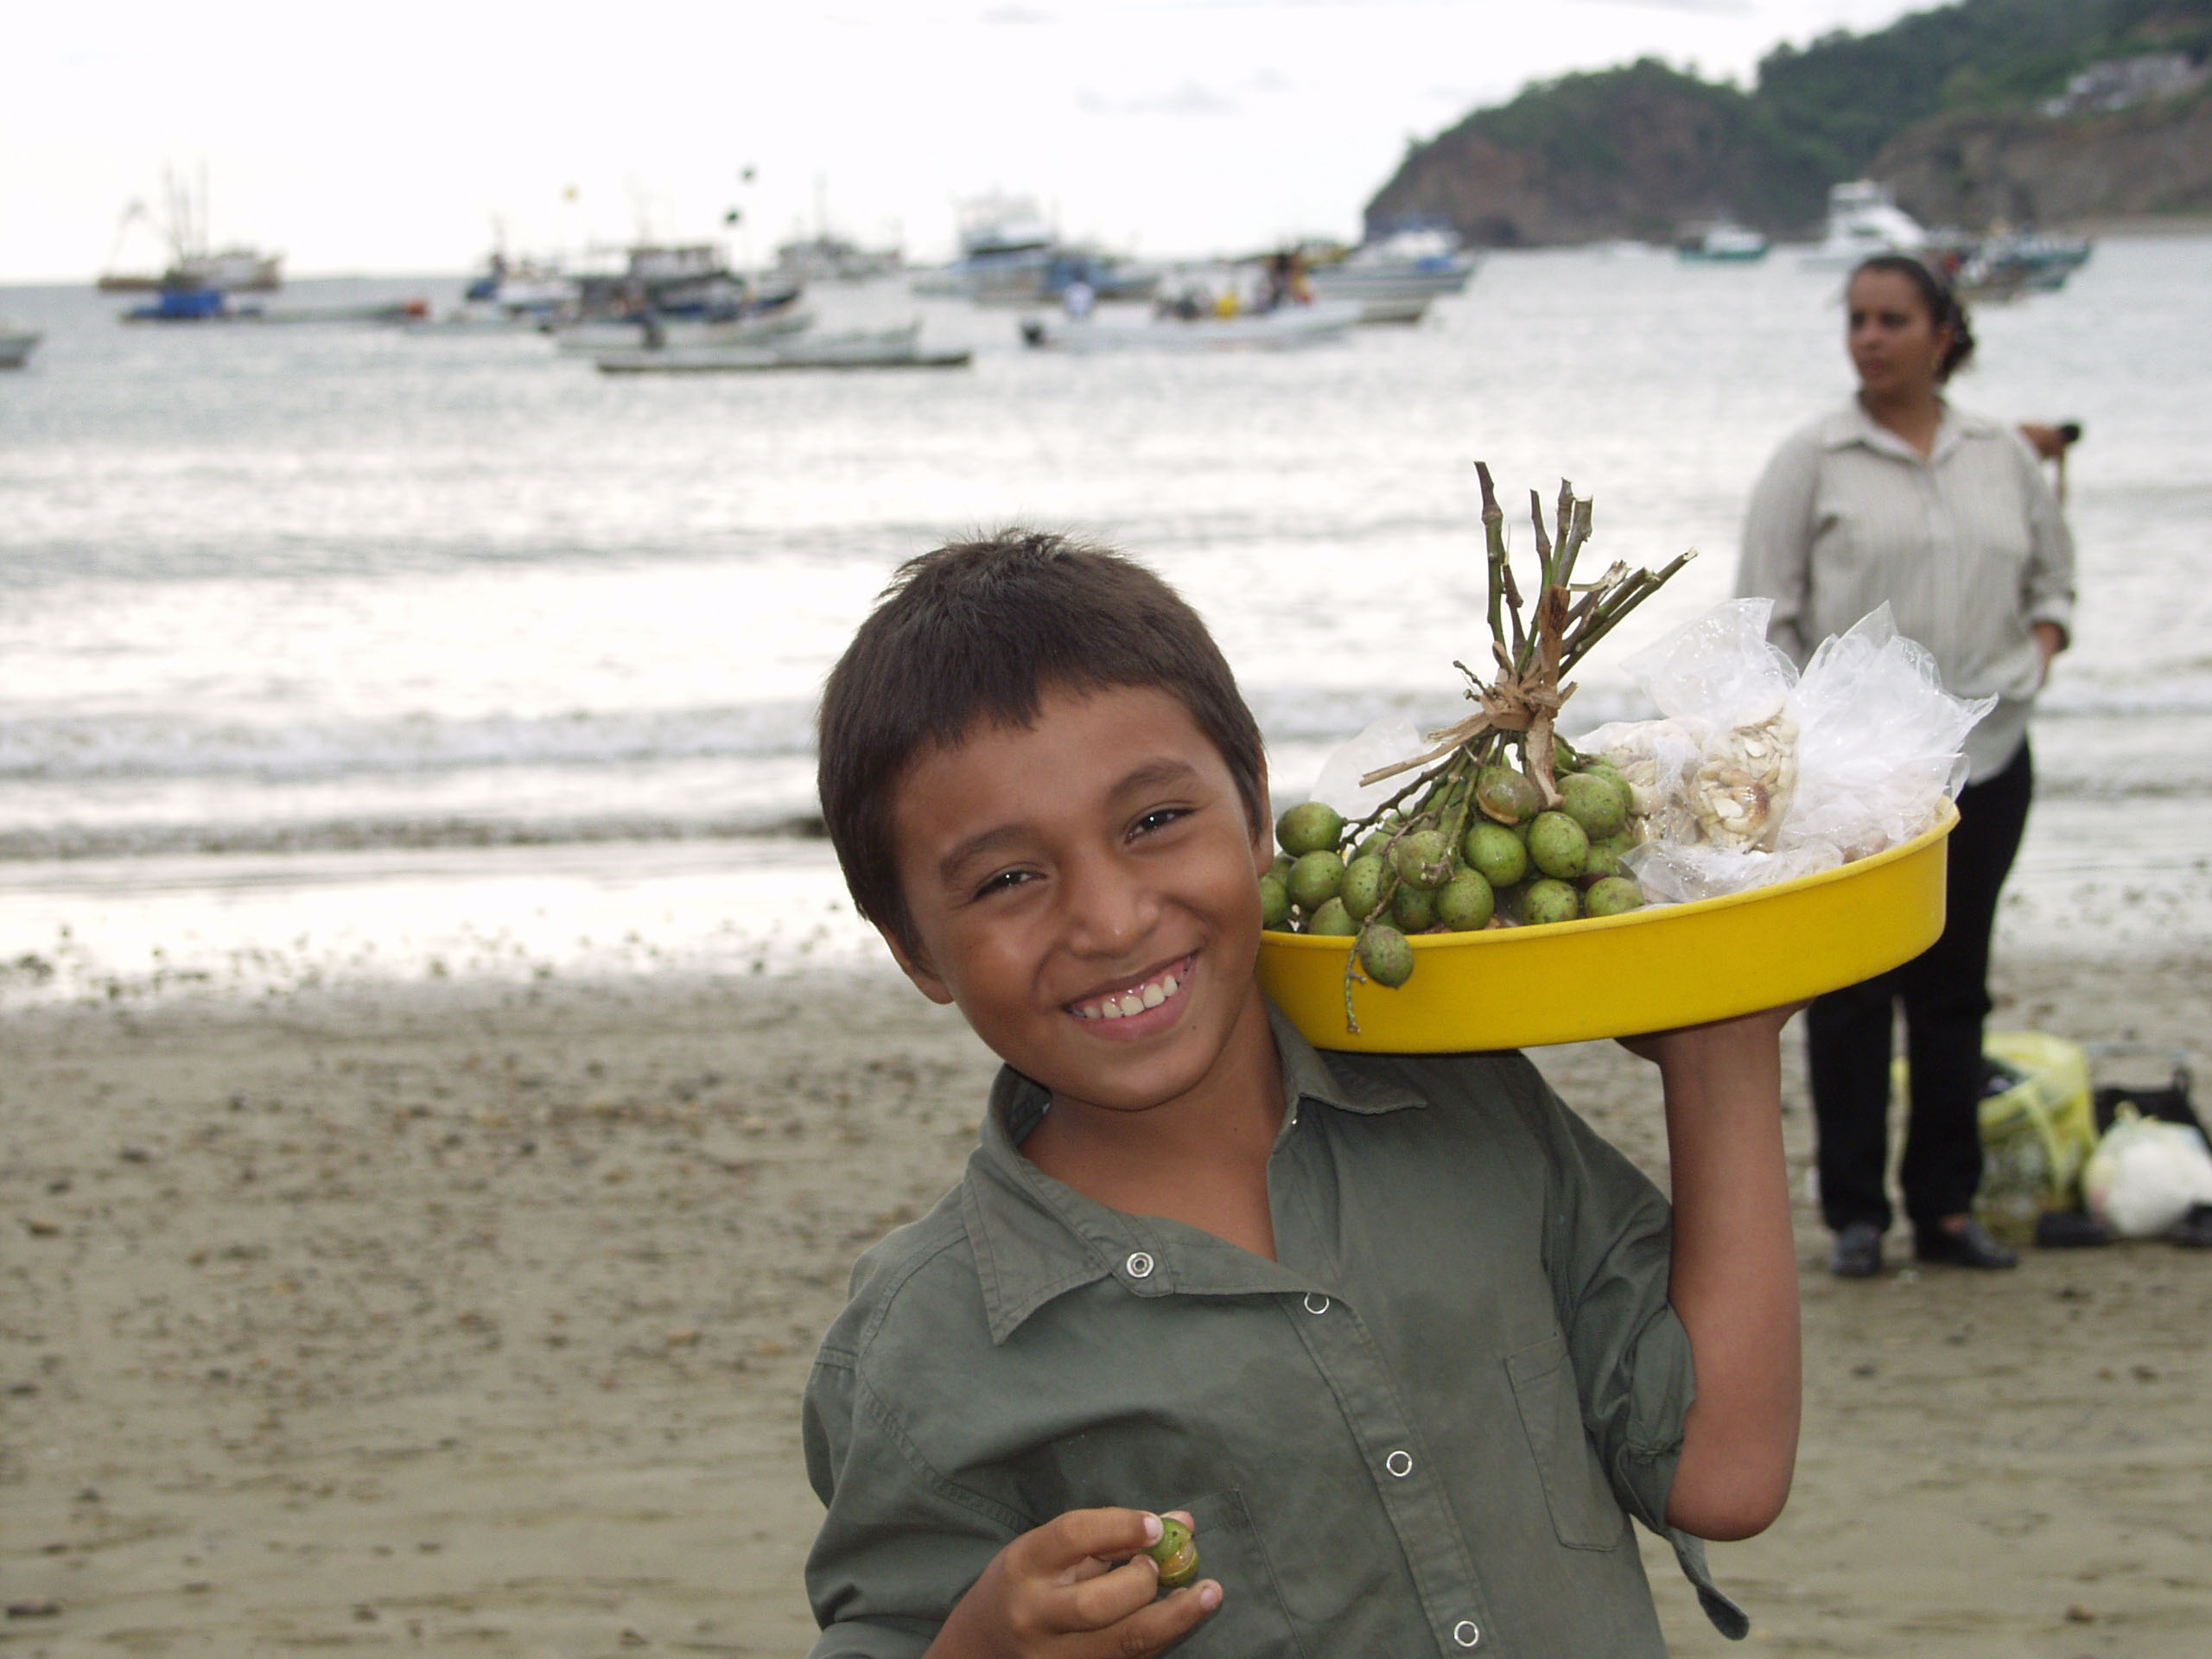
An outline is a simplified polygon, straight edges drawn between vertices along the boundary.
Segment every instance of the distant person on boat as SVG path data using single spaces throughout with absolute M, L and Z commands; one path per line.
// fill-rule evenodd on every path
M 1062 305 L 1066 315 L 1073 321 L 1086 321 L 1090 317 L 1096 303 L 1096 294 L 1090 283 L 1079 276 L 1066 283 L 1062 294 Z
M 1771 638 L 1802 665 L 1814 646 L 1887 601 L 1900 632 L 1932 652 L 1947 688 L 1961 696 L 1999 698 L 1967 741 L 1969 776 L 1948 847 L 1947 924 L 1938 942 L 1915 961 L 1860 985 L 1816 999 L 1806 1016 L 1821 1205 L 1835 1238 L 1831 1268 L 1840 1277 L 1871 1277 L 1880 1270 L 1881 1238 L 1894 1218 L 1885 1184 L 1894 1005 L 1904 1007 L 1910 1084 L 1901 1183 L 1919 1260 L 1980 1268 L 2012 1268 L 2018 1259 L 1972 1216 L 1983 1161 L 1978 1131 L 1990 943 L 1999 894 L 2021 840 L 2033 785 L 2027 721 L 2053 658 L 2068 643 L 2074 599 L 2074 546 L 2058 503 L 2022 432 L 1952 406 L 1942 389 L 1975 348 L 1967 314 L 1946 282 L 1915 257 L 1882 254 L 1857 265 L 1847 288 L 1848 353 L 1859 381 L 1855 397 L 1787 440 L 1769 463 L 1753 493 L 1744 535 L 1738 594 L 1772 598 Z

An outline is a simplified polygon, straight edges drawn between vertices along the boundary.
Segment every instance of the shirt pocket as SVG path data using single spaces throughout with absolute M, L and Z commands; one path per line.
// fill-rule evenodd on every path
M 1181 1659 L 1205 1659 L 1208 1655 L 1253 1659 L 1307 1655 L 1293 1626 L 1274 1569 L 1238 1489 L 1230 1489 L 1205 1497 L 1166 1504 L 1191 1514 L 1199 1558 L 1198 1580 L 1217 1580 L 1224 1590 L 1221 1605 L 1171 1650 Z
M 1579 1395 L 1563 1336 L 1557 1335 L 1506 1357 L 1506 1365 L 1517 1409 L 1539 1474 L 1559 1543 L 1571 1548 L 1605 1551 L 1619 1546 L 1628 1528 L 1625 1515 L 1605 1478 L 1583 1427 Z

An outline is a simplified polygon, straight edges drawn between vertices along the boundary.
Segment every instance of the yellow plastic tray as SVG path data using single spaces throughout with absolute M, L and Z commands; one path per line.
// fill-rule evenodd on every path
M 1750 893 L 1549 925 L 1414 937 L 1414 974 L 1396 990 L 1362 981 L 1352 991 L 1359 1032 L 1347 1030 L 1343 982 L 1351 940 L 1263 932 L 1258 968 L 1263 989 L 1318 1048 L 1427 1053 L 1521 1047 L 1643 1033 L 1738 1015 L 1843 988 L 1908 962 L 1937 940 L 1945 919 L 1946 838 L 1957 819 L 1948 803 L 1937 824 L 1916 839 L 1851 864 Z

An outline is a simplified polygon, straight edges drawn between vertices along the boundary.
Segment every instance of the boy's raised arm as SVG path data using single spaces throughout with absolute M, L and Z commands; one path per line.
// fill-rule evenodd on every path
M 1674 1225 L 1669 1298 L 1689 1338 L 1697 1387 L 1665 1516 L 1669 1524 L 1704 1538 L 1726 1540 L 1756 1535 L 1780 1515 L 1791 1485 L 1801 1413 L 1802 1370 L 1796 1268 L 1779 1114 L 1780 1029 L 1792 1010 L 1779 1009 L 1629 1041 L 1628 1046 L 1661 1066 L 1671 1164 Z

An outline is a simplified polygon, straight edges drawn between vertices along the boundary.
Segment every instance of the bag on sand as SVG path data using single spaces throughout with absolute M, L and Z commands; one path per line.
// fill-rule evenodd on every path
M 2088 1210 L 2123 1237 L 2148 1237 L 2164 1233 L 2201 1205 L 2212 1205 L 2212 1154 L 2200 1131 L 2194 1127 L 2145 1117 L 2123 1105 L 2113 1126 L 2103 1136 L 2084 1171 L 2083 1187 Z

